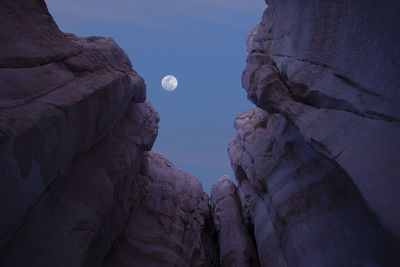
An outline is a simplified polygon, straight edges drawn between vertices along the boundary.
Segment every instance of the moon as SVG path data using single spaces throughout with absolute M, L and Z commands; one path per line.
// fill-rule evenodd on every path
M 173 91 L 177 88 L 178 84 L 177 78 L 172 75 L 166 75 L 162 80 L 161 84 L 164 89 L 168 91 Z

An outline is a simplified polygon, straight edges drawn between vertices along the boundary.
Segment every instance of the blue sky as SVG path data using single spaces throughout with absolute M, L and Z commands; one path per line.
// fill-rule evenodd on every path
M 96 0 L 46 0 L 48 8 L 62 31 L 75 33 L 80 36 L 88 36 L 97 35 L 111 37 L 124 49 L 132 61 L 133 67 L 146 81 L 147 89 L 147 99 L 160 114 L 159 134 L 153 149 L 163 154 L 176 166 L 197 175 L 202 182 L 204 190 L 209 193 L 213 182 L 221 175 L 227 174 L 234 179 L 227 153 L 228 142 L 237 135 L 232 125 L 236 114 L 242 111 L 250 109 L 254 106 L 247 100 L 245 91 L 241 87 L 241 73 L 245 66 L 246 53 L 245 42 L 249 33 L 261 20 L 262 13 L 266 7 L 264 0 L 162 0 Z M 180 86 L 174 91 L 169 93 L 161 88 L 161 80 L 167 73 L 177 77 Z

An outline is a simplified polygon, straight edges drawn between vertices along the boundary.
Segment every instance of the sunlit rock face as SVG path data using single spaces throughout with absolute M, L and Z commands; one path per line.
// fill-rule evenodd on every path
M 207 194 L 203 192 L 202 185 L 196 176 L 176 167 L 160 154 L 155 152 L 148 152 L 139 175 L 134 180 L 134 204 L 131 209 L 130 216 L 125 229 L 115 243 L 111 251 L 106 258 L 104 266 L 218 266 L 218 249 L 216 241 L 215 231 L 210 214 L 209 200 Z
M 237 136 L 230 144 L 228 151 L 237 180 L 244 218 L 248 224 L 253 226 L 260 264 L 262 266 L 396 266 L 397 253 L 390 238 L 385 232 L 378 220 L 370 210 L 351 178 L 336 162 L 315 150 L 305 142 L 298 128 L 280 114 L 271 114 L 258 108 L 239 114 L 235 121 Z
M 242 215 L 242 211 L 241 204 L 236 186 L 228 176 L 222 176 L 213 183 L 210 200 L 213 220 L 218 234 L 218 239 L 220 259 L 220 266 L 248 266 L 254 267 L 259 266 L 257 252 L 252 237 L 252 233 L 248 227 L 249 226 Z
M 354 183 L 369 206 L 387 230 L 393 232 L 399 243 L 400 231 L 400 199 L 399 195 L 400 181 L 400 157 L 398 151 L 400 144 L 400 81 L 399 77 L 400 61 L 399 45 L 400 41 L 400 18 L 398 14 L 400 7 L 399 1 L 387 1 L 383 3 L 376 1 L 311 1 L 270 0 L 260 23 L 249 36 L 247 44 L 248 55 L 246 68 L 242 76 L 242 83 L 248 94 L 248 98 L 259 107 L 271 113 L 278 113 L 283 115 L 298 128 L 301 138 L 316 151 L 338 164 Z

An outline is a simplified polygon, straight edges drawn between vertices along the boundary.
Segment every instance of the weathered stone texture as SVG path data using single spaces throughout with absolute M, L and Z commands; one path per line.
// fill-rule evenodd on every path
M 222 176 L 213 184 L 210 199 L 213 219 L 218 235 L 218 239 L 220 255 L 220 266 L 248 266 L 254 267 L 259 266 L 257 252 L 254 245 L 254 241 L 252 237 L 253 233 L 249 232 L 248 226 L 243 218 L 241 204 L 236 186 L 228 176 Z
M 400 144 L 400 81 L 399 77 L 400 63 L 399 43 L 400 29 L 399 2 L 392 0 L 383 2 L 375 1 L 297 1 L 286 0 L 279 1 L 267 1 L 268 5 L 261 22 L 249 36 L 247 66 L 243 73 L 242 82 L 250 100 L 259 107 L 269 112 L 283 114 L 297 127 L 306 142 L 318 151 L 339 164 L 352 179 L 371 208 L 377 215 L 386 228 L 400 237 L 400 200 L 399 196 L 400 180 L 400 159 L 398 151 Z
M 234 122 L 238 135 L 230 144 L 228 151 L 237 180 L 243 208 L 244 218 L 248 217 L 249 223 L 254 225 L 254 232 L 261 266 L 352 266 L 363 265 L 396 266 L 398 256 L 391 239 L 385 232 L 378 220 L 370 210 L 349 175 L 334 161 L 316 151 L 304 141 L 303 137 L 297 128 L 280 114 L 270 114 L 258 108 L 239 114 Z
M 106 135 L 124 115 L 132 102 L 144 102 L 146 89 L 143 79 L 133 70 L 128 57 L 111 38 L 96 37 L 82 38 L 60 32 L 49 14 L 43 1 L 0 1 L 0 82 L 1 86 L 0 95 L 0 239 L 4 240 L 13 230 L 11 228 L 53 181 L 56 177 L 64 175 L 70 168 L 73 161 L 88 151 Z
M 76 159 L 68 173 L 55 179 L 31 206 L 21 219 L 22 223 L 17 225 L 0 252 L 3 266 L 99 266 L 116 238 L 124 228 L 133 202 L 134 178 L 140 168 L 144 151 L 149 149 L 154 142 L 157 134 L 158 115 L 148 103 L 135 103 L 130 107 L 121 121 L 96 145 L 87 153 Z
M 218 266 L 218 249 L 215 237 L 215 231 L 211 218 L 207 194 L 203 192 L 202 186 L 197 177 L 181 169 L 175 167 L 164 157 L 160 154 L 155 152 L 148 152 L 140 174 L 134 180 L 134 204 L 131 209 L 129 220 L 125 229 L 115 243 L 105 262 L 104 266 L 208 266 Z

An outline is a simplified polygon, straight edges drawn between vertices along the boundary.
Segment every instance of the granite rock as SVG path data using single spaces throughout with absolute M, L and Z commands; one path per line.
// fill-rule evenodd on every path
M 147 153 L 139 175 L 134 180 L 134 204 L 131 209 L 130 216 L 125 229 L 114 244 L 103 266 L 211 266 L 218 266 L 218 249 L 215 239 L 215 230 L 211 219 L 208 195 L 203 192 L 202 185 L 196 176 L 176 167 L 159 153 L 151 151 Z
M 13 228 L 21 222 L 23 215 L 56 178 L 65 175 L 71 168 L 73 162 L 87 152 L 107 134 L 121 119 L 133 102 L 144 102 L 146 89 L 143 79 L 133 70 L 128 57 L 111 38 L 95 37 L 81 38 L 71 34 L 65 34 L 60 31 L 48 12 L 44 1 L 22 1 L 0 1 L 0 176 L 0 241 L 4 240 L 13 232 Z
M 400 158 L 397 150 L 400 146 L 400 81 L 399 76 L 400 62 L 399 43 L 400 29 L 399 2 L 393 0 L 382 3 L 375 1 L 312 1 L 270 0 L 261 22 L 250 35 L 247 44 L 248 57 L 247 66 L 242 75 L 242 83 L 248 94 L 248 98 L 259 107 L 271 113 L 280 113 L 289 119 L 299 130 L 305 141 L 315 150 L 336 162 L 349 175 L 368 204 L 386 228 L 400 238 L 400 200 L 398 192 L 400 185 Z
M 258 261 L 258 257 L 253 238 L 242 215 L 241 203 L 239 197 L 236 186 L 228 176 L 220 176 L 213 185 L 210 198 L 213 220 L 218 234 L 220 262 L 221 266 L 250 266 L 254 267 L 259 266 Z
M 335 161 L 316 151 L 306 142 L 297 127 L 280 114 L 271 114 L 258 108 L 238 114 L 235 123 L 237 136 L 229 145 L 228 151 L 237 180 L 244 218 L 254 227 L 254 234 L 261 266 L 395 266 L 400 262 L 391 235 L 387 234 L 375 215 L 370 210 L 351 178 Z
M 134 200 L 132 196 L 134 180 L 141 166 L 144 152 L 150 150 L 157 135 L 159 117 L 149 103 L 145 103 L 146 91 L 144 80 L 134 71 L 127 55 L 111 38 L 93 37 L 83 38 L 61 32 L 50 15 L 44 1 L 0 1 L 0 223 L 0 266 L 99 266 L 126 224 Z
M 74 161 L 73 165 L 66 175 L 57 177 L 31 206 L 22 219 L 22 223 L 16 228 L 3 247 L 0 253 L 1 259 L 0 266 L 100 266 L 116 238 L 123 230 L 128 219 L 131 207 L 134 203 L 133 193 L 134 189 L 134 177 L 138 174 L 143 158 L 143 153 L 151 147 L 155 140 L 158 128 L 158 115 L 148 103 L 133 103 L 130 107 L 121 121 L 97 144 L 89 151 Z

